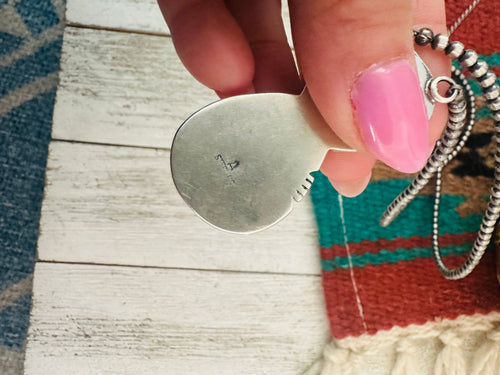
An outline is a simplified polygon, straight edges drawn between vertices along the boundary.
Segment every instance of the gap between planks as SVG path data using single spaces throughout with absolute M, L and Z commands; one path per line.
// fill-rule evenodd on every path
M 69 265 L 95 266 L 98 267 L 120 267 L 135 268 L 172 270 L 181 271 L 211 272 L 226 273 L 242 273 L 251 275 L 253 274 L 262 275 L 276 275 L 309 277 L 313 277 L 319 280 L 321 276 L 319 274 L 297 273 L 278 272 L 260 271 L 242 271 L 236 270 L 214 269 L 192 268 L 167 267 L 148 265 L 142 265 L 103 263 L 92 262 L 92 263 L 81 262 L 59 261 L 42 260 L 38 259 L 37 263 Z
M 86 27 L 99 27 L 124 31 L 129 32 L 146 32 L 169 36 L 170 32 L 162 16 L 156 0 L 123 0 L 119 1 L 115 0 L 68 0 L 66 6 L 66 22 L 80 25 Z
M 177 56 L 171 39 L 166 37 L 83 28 L 67 27 L 64 32 L 59 82 L 54 111 L 52 134 L 53 139 L 62 140 L 168 149 L 179 126 L 193 113 L 218 99 L 213 91 L 203 86 L 188 73 Z
M 45 195 L 42 208 L 38 246 L 38 256 L 40 260 L 57 262 L 114 264 L 192 269 L 202 269 L 320 275 L 318 235 L 309 198 L 296 205 L 291 214 L 274 227 L 262 232 L 250 235 L 235 235 L 216 230 L 197 217 L 178 194 L 171 179 L 169 167 L 169 153 L 165 150 L 58 142 L 51 142 L 48 156 Z
M 169 148 L 176 130 L 185 119 L 195 111 L 216 100 L 217 96 L 210 90 L 194 80 L 184 68 L 178 58 L 170 38 L 81 28 L 67 27 L 64 33 L 59 82 L 54 110 L 52 133 L 53 139 L 158 148 Z
M 114 147 L 128 148 L 141 149 L 145 149 L 158 150 L 170 152 L 171 147 L 160 147 L 144 146 L 132 145 L 109 143 L 96 142 L 88 141 L 72 140 L 52 138 L 50 143 L 58 143 L 75 144 L 79 144 L 93 146 L 100 146 L 107 147 L 105 146 Z
M 115 0 L 67 0 L 66 11 L 66 17 L 67 23 L 83 27 L 96 28 L 100 28 L 112 30 L 119 30 L 127 32 L 134 32 L 168 36 L 170 31 L 164 20 L 156 0 L 123 0 L 119 1 Z M 286 35 L 290 46 L 292 46 L 291 29 L 290 25 L 288 4 L 286 0 L 282 0 L 282 17 Z
M 115 27 L 95 25 L 87 25 L 74 22 L 69 22 L 65 22 L 67 27 L 87 29 L 105 31 L 115 32 L 128 34 L 132 34 L 147 35 L 167 38 L 171 37 L 170 33 L 166 33 L 144 30 L 129 30 L 121 28 Z

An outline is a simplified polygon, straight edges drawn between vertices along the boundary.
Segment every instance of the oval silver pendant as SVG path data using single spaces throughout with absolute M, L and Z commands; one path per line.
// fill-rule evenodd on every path
M 288 215 L 296 202 L 300 201 L 307 193 L 313 181 L 310 173 L 319 169 L 328 150 L 343 152 L 355 152 L 336 136 L 317 110 L 306 88 L 301 95 L 275 93 L 255 94 L 232 97 L 212 103 L 190 116 L 179 128 L 174 138 L 171 151 L 171 171 L 176 188 L 186 203 L 204 220 L 217 228 L 233 233 L 251 233 L 268 228 Z M 423 91 L 432 77 L 429 70 L 417 54 L 416 59 L 419 77 Z M 433 104 L 425 94 L 429 118 L 432 113 Z

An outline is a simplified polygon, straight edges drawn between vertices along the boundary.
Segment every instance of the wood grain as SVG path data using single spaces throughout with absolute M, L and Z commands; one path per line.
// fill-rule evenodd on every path
M 67 7 L 66 16 L 68 24 L 78 25 L 87 27 L 104 28 L 136 32 L 143 32 L 167 35 L 170 35 L 170 31 L 164 20 L 156 0 L 67 0 Z M 282 16 L 289 43 L 292 47 L 291 29 L 290 28 L 288 4 L 286 0 L 282 0 Z
M 176 55 L 171 39 L 166 37 L 66 27 L 61 62 L 60 80 L 54 112 L 52 135 L 54 139 L 151 147 L 169 148 L 176 130 L 191 113 L 218 99 L 214 93 L 194 80 L 184 68 Z
M 52 135 L 53 139 L 161 148 L 169 148 L 176 130 L 184 120 L 197 110 L 219 99 L 213 92 L 196 81 L 182 65 L 176 54 L 171 38 L 167 37 L 70 27 L 65 29 L 61 63 L 60 80 L 54 112 Z
M 25 375 L 108 374 L 132 375 L 141 374 L 221 374 L 283 374 L 300 374 L 309 367 L 320 354 L 328 335 L 319 276 L 279 275 L 173 270 L 38 263 L 36 267 L 32 313 L 26 357 Z
M 68 23 L 79 26 L 65 28 L 60 80 L 53 120 L 53 139 L 72 142 L 53 141 L 50 146 L 38 247 L 39 261 L 35 268 L 32 311 L 25 365 L 26 375 L 107 374 L 298 374 L 307 369 L 320 354 L 329 335 L 321 288 L 317 232 L 309 199 L 304 199 L 284 221 L 268 231 L 248 236 L 231 235 L 211 228 L 190 210 L 175 191 L 170 175 L 168 150 L 177 128 L 191 113 L 216 99 L 216 95 L 193 79 L 178 60 L 167 29 L 154 0 L 67 0 Z
M 238 235 L 225 233 L 211 227 L 196 216 L 182 200 L 175 189 L 170 175 L 168 151 L 142 148 L 118 147 L 60 142 L 53 142 L 50 147 L 38 246 L 38 255 L 41 260 L 189 268 L 315 274 L 320 272 L 317 236 L 310 199 L 304 199 L 287 218 L 271 229 L 251 235 Z
M 164 20 L 156 0 L 67 0 L 66 13 L 67 23 L 87 27 L 110 28 L 119 30 L 141 32 L 146 32 L 158 34 L 169 35 L 170 32 Z

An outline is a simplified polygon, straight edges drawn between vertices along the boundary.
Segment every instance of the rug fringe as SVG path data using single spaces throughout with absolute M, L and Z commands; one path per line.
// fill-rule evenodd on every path
M 429 375 L 500 375 L 500 313 L 491 313 L 486 315 L 462 316 L 454 320 L 441 320 L 420 325 L 413 325 L 405 328 L 397 327 L 371 335 L 366 334 L 358 337 L 348 337 L 340 340 L 334 339 L 324 348 L 323 357 L 307 370 L 303 375 L 348 375 L 352 374 Z
M 497 327 L 487 334 L 487 338 L 484 343 L 475 354 L 473 362 L 473 370 L 472 375 L 481 375 L 498 374 L 500 371 L 500 327 Z
M 439 338 L 442 342 L 444 346 L 438 355 L 435 364 L 434 375 L 466 375 L 466 366 L 462 352 L 463 340 L 459 337 L 451 330 L 442 333 Z
M 397 344 L 396 350 L 397 354 L 396 360 L 393 369 L 392 367 L 391 375 L 422 375 L 421 371 L 419 371 L 419 367 L 416 356 L 415 344 L 411 340 L 407 338 L 402 338 Z

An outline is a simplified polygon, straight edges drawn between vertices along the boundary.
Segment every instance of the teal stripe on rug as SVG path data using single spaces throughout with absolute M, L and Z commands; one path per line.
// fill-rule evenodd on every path
M 397 179 L 372 182 L 360 196 L 353 198 L 342 198 L 345 215 L 345 221 L 347 240 L 351 242 L 358 243 L 364 240 L 375 241 L 381 238 L 392 240 L 398 237 L 408 238 L 414 236 L 427 236 L 431 234 L 432 226 L 433 196 L 417 196 L 391 225 L 385 228 L 379 225 L 379 217 L 396 196 L 408 186 L 410 179 Z M 343 234 L 338 194 L 331 186 L 327 178 L 320 172 L 314 172 L 315 181 L 311 189 L 311 194 L 319 230 L 320 246 L 327 248 L 337 244 L 344 244 Z M 458 215 L 455 208 L 466 200 L 465 196 L 443 195 L 441 199 L 441 209 L 440 234 L 450 233 L 455 234 L 476 231 L 479 227 L 482 215 L 472 215 L 465 217 Z
M 500 53 L 494 53 L 490 55 L 479 55 L 481 59 L 485 60 L 491 69 L 500 66 Z M 477 82 L 473 79 L 468 79 L 469 83 L 475 95 L 481 95 L 481 88 Z M 476 114 L 478 119 L 484 117 L 489 116 L 490 112 L 488 108 L 484 108 Z M 453 64 L 457 69 L 461 69 L 459 62 L 454 59 Z M 500 84 L 500 76 L 497 80 L 497 84 Z
M 500 66 L 500 53 L 492 53 L 494 54 L 486 55 L 480 55 L 480 58 L 485 60 L 490 67 L 496 67 Z
M 393 264 L 402 261 L 411 261 L 418 258 L 432 258 L 432 248 L 420 248 L 415 248 L 409 249 L 399 248 L 394 251 L 382 250 L 377 253 L 353 254 L 351 256 L 351 262 L 354 267 L 362 267 L 370 265 Z M 338 256 L 333 259 L 327 260 L 321 260 L 322 269 L 325 271 L 333 271 L 336 269 L 349 269 L 349 257 L 342 257 Z M 458 245 L 452 245 L 441 248 L 441 256 L 458 255 L 462 255 L 466 253 L 471 249 L 472 243 L 465 243 Z

